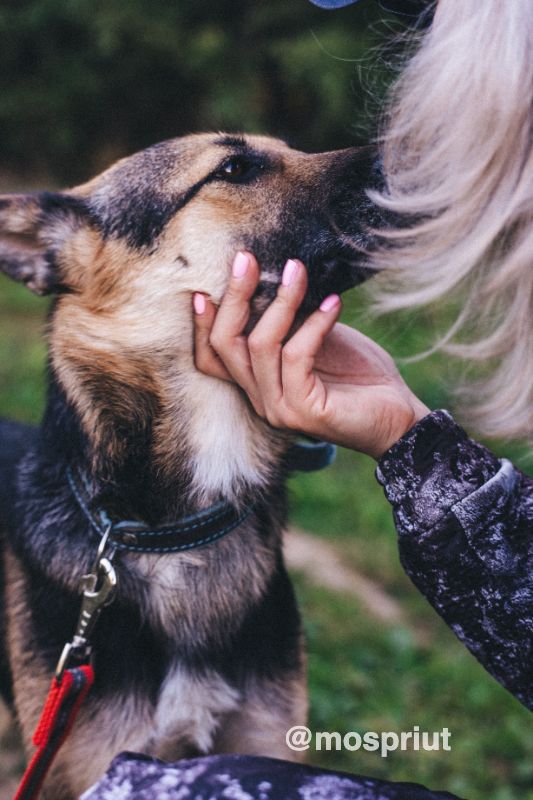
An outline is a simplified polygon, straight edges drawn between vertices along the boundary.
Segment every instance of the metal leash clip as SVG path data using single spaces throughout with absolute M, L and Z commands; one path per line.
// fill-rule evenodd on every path
M 80 590 L 82 594 L 82 605 L 75 633 L 71 641 L 67 643 L 64 647 L 55 670 L 55 677 L 59 683 L 68 664 L 72 660 L 82 662 L 89 659 L 91 651 L 89 639 L 102 610 L 113 601 L 117 582 L 117 576 L 110 559 L 102 556 L 107 541 L 108 531 L 99 546 L 97 558 L 91 572 L 82 576 L 80 580 Z

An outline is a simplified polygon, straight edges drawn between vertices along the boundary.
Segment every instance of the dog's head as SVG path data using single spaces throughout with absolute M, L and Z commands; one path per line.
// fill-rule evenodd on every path
M 367 240 L 365 229 L 376 220 L 364 190 L 372 181 L 372 160 L 367 151 L 354 149 L 310 155 L 293 150 L 281 141 L 257 136 L 246 137 L 208 134 L 167 141 L 122 160 L 90 182 L 67 192 L 3 196 L 0 200 L 0 269 L 38 293 L 72 293 L 86 309 L 112 312 L 136 295 L 145 313 L 165 313 L 177 298 L 193 291 L 205 291 L 218 300 L 224 291 L 232 259 L 238 248 L 253 251 L 262 266 L 262 284 L 259 295 L 272 296 L 286 258 L 301 258 L 310 271 L 309 305 L 318 302 L 325 293 L 343 291 L 367 277 L 361 254 Z
M 377 223 L 364 190 L 374 181 L 372 155 L 364 149 L 305 155 L 272 138 L 203 134 L 164 142 L 120 161 L 90 182 L 68 191 L 0 197 L 0 269 L 39 294 L 56 294 L 50 325 L 51 361 L 56 382 L 82 420 L 85 432 L 95 447 L 116 459 L 135 451 L 130 431 L 139 430 L 136 442 L 148 439 L 153 419 L 173 418 L 168 430 L 158 421 L 159 450 L 166 440 L 176 441 L 176 427 L 187 415 L 172 411 L 185 389 L 184 373 L 195 375 L 196 405 L 201 391 L 214 392 L 213 381 L 195 373 L 193 359 L 191 293 L 201 291 L 220 301 L 228 281 L 231 264 L 237 249 L 253 251 L 262 267 L 262 278 L 255 301 L 255 315 L 260 314 L 275 294 L 286 258 L 299 258 L 309 267 L 308 311 L 328 293 L 342 291 L 367 277 L 364 261 L 367 227 Z M 220 400 L 220 414 L 229 413 Z
M 235 251 L 245 249 L 257 255 L 263 274 L 254 305 L 258 315 L 274 296 L 286 258 L 300 258 L 309 268 L 308 310 L 316 306 L 327 293 L 344 291 L 369 275 L 363 263 L 367 227 L 376 221 L 364 190 L 372 183 L 373 164 L 370 152 L 356 149 L 307 155 L 269 137 L 202 134 L 164 142 L 120 161 L 88 183 L 67 191 L 4 196 L 0 198 L 0 269 L 38 294 L 57 294 L 51 325 L 52 363 L 74 398 L 81 384 L 98 371 L 121 385 L 149 387 L 153 364 L 192 357 L 191 292 L 202 291 L 219 301 L 227 284 Z

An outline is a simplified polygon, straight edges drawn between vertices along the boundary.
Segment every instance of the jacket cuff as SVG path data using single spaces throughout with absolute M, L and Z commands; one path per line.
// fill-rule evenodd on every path
M 422 419 L 385 453 L 377 464 L 376 477 L 384 487 L 386 496 L 393 506 L 399 533 L 422 532 L 431 528 L 456 504 L 489 481 L 502 468 L 499 460 L 483 446 L 470 439 L 447 411 L 441 410 L 431 413 Z

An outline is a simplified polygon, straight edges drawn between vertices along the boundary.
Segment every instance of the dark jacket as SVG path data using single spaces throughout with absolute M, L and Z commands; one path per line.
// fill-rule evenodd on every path
M 408 575 L 460 639 L 495 678 L 529 708 L 533 707 L 533 481 L 504 459 L 500 461 L 487 449 L 469 438 L 445 411 L 436 411 L 424 418 L 382 457 L 377 470 L 377 476 L 393 509 L 398 535 L 401 562 Z

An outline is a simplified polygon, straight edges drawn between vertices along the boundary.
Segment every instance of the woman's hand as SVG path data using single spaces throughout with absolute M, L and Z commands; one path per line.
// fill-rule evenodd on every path
M 290 338 L 286 341 L 307 288 L 307 274 L 304 265 L 296 260 L 287 262 L 277 296 L 247 338 L 242 335 L 250 315 L 249 303 L 259 281 L 259 267 L 254 257 L 247 253 L 238 253 L 235 259 L 231 281 L 218 311 L 208 298 L 198 293 L 193 296 L 195 327 L 195 359 L 197 367 L 206 374 L 238 383 L 247 394 L 256 412 L 275 427 L 295 430 L 357 450 L 378 458 L 411 427 L 429 411 L 405 384 L 389 354 L 369 338 L 348 326 L 336 323 L 342 307 L 338 295 L 330 295 Z

